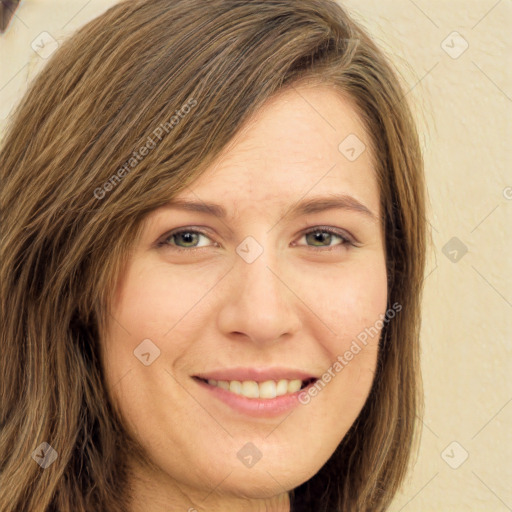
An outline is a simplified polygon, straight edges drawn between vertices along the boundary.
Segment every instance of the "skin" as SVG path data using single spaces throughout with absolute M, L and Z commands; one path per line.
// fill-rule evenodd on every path
M 370 140 L 353 105 L 329 85 L 302 85 L 281 91 L 264 105 L 206 172 L 179 197 L 221 204 L 229 214 L 224 220 L 208 214 L 163 207 L 150 213 L 119 282 L 112 308 L 112 321 L 103 339 L 103 357 L 109 392 L 127 422 L 128 429 L 142 446 L 152 466 L 133 461 L 133 510 L 165 511 L 289 511 L 288 492 L 313 476 L 328 460 L 362 409 L 370 390 L 376 365 L 378 337 L 370 338 L 368 344 L 343 367 L 311 401 L 275 418 L 248 417 L 213 397 L 192 379 L 193 375 L 227 367 L 291 367 L 320 377 L 347 351 L 358 334 L 375 324 L 386 311 L 387 293 L 384 239 L 381 225 L 379 191 L 370 150 Z M 332 209 L 293 218 L 285 213 L 298 201 L 335 193 L 348 194 L 371 210 L 373 217 L 351 209 Z M 337 148 L 349 134 L 355 134 L 368 148 L 352 163 Z M 143 339 L 152 339 L 161 355 L 146 367 L 132 353 Z M 245 261 L 235 250 L 247 236 L 252 236 L 264 250 L 252 264 Z M 320 226 L 337 228 L 357 239 L 356 245 L 345 244 L 337 235 L 305 236 L 305 229 Z M 261 451 L 262 457 L 251 469 L 243 465 L 236 454 L 249 441 Z M 205 230 L 205 234 L 170 237 L 170 232 L 178 228 Z

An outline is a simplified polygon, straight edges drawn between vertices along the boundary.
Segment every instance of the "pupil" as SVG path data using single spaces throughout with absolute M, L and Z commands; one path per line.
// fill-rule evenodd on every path
M 318 232 L 313 232 L 309 234 L 313 236 L 314 243 L 318 242 L 320 243 L 328 241 L 331 235 L 330 233 L 326 232 L 316 231 Z
M 193 241 L 193 237 L 194 239 L 195 234 L 188 232 L 181 234 L 181 237 L 185 244 L 194 242 Z

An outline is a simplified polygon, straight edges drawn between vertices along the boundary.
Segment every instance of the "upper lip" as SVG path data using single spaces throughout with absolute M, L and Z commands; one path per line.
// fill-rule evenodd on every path
M 315 376 L 304 371 L 290 368 L 278 368 L 280 367 L 263 368 L 239 367 L 237 368 L 226 368 L 214 370 L 193 375 L 196 377 L 207 380 L 211 379 L 219 381 L 251 381 L 262 382 L 270 380 L 294 380 L 299 379 L 303 381 L 316 378 Z

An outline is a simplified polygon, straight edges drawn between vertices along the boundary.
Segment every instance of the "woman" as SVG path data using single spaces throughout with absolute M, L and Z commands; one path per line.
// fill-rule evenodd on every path
M 421 404 L 418 339 L 425 244 L 423 169 L 417 134 L 397 76 L 373 42 L 339 5 L 329 0 L 151 0 L 122 1 L 76 33 L 55 54 L 30 87 L 13 118 L 1 147 L 2 297 L 0 444 L 0 505 L 6 511 L 270 510 L 275 511 L 381 511 L 387 508 L 405 475 Z

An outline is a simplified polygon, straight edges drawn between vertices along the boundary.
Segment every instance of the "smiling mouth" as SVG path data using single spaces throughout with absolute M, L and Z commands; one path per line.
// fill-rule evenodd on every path
M 197 376 L 193 378 L 212 387 L 217 387 L 225 390 L 231 393 L 254 399 L 272 399 L 280 396 L 291 395 L 305 388 L 316 381 L 316 377 L 305 380 L 296 379 L 290 380 L 285 379 L 275 380 L 269 380 L 258 382 L 251 380 L 248 381 L 203 379 Z

